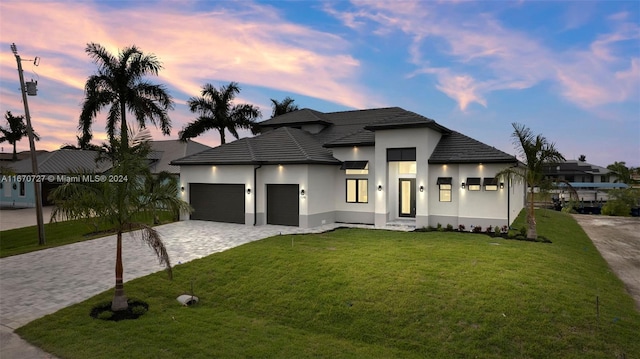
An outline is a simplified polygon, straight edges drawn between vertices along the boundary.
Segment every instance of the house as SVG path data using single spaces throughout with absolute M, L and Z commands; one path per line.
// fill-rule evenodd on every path
M 32 166 L 30 157 L 12 163 L 6 162 L 5 166 L 13 172 L 11 176 L 4 176 L 0 186 L 0 207 L 35 207 L 35 190 L 33 186 L 34 179 L 41 185 L 43 206 L 51 204 L 47 199 L 49 193 L 55 188 L 68 181 L 81 181 L 74 175 L 80 172 L 100 174 L 108 173 L 112 166 L 109 160 L 98 161 L 99 151 L 68 149 L 60 149 L 51 152 L 39 151 L 37 157 L 39 177 L 32 177 Z M 150 141 L 151 151 L 148 157 L 151 173 L 156 174 L 162 171 L 167 171 L 179 177 L 179 167 L 169 164 L 173 160 L 212 148 L 211 147 L 192 141 L 183 142 L 178 140 L 167 140 L 163 141 Z
M 578 160 L 569 160 L 555 164 L 545 166 L 543 170 L 545 178 L 558 183 L 558 189 L 553 191 L 562 200 L 569 200 L 572 192 L 574 192 L 569 190 L 568 185 L 574 190 L 578 197 L 579 201 L 587 202 L 591 204 L 608 200 L 607 190 L 611 189 L 628 188 L 628 185 L 618 181 L 616 175 L 609 169 Z
M 501 226 L 510 224 L 524 206 L 524 185 L 495 178 L 496 173 L 509 166 L 517 166 L 519 162 L 512 156 L 441 125 L 421 115 L 396 107 L 375 109 L 325 113 L 309 109 L 298 110 L 261 122 L 262 134 L 251 138 L 245 138 L 176 160 L 171 163 L 180 166 L 181 195 L 195 209 L 191 215 L 183 215 L 183 219 L 220 221 L 253 225 L 273 224 L 297 226 L 307 228 L 335 222 L 372 224 L 379 228 L 398 221 L 419 227 L 432 225 Z

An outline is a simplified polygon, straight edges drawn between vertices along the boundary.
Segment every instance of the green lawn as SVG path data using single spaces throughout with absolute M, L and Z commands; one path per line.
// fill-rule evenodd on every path
M 319 235 L 273 237 L 175 267 L 173 282 L 162 272 L 126 283 L 125 289 L 130 296 L 146 300 L 150 306 L 149 312 L 136 321 L 106 322 L 89 317 L 90 307 L 99 302 L 110 299 L 111 291 L 33 322 L 16 330 L 24 338 L 61 358 L 448 358 L 632 358 L 640 353 L 640 316 L 632 300 L 582 230 L 570 216 L 559 212 L 541 211 L 538 218 L 540 234 L 554 241 L 550 244 L 491 238 L 483 235 L 442 232 L 411 233 L 354 229 L 342 229 Z M 202 302 L 192 307 L 181 307 L 174 298 L 189 291 L 192 284 Z
M 32 226 L 2 231 L 0 231 L 0 258 L 16 255 L 82 241 L 113 234 L 109 232 L 104 232 L 106 227 L 99 227 L 97 233 L 95 227 L 88 225 L 84 220 L 73 220 L 44 224 L 46 244 L 43 246 L 38 245 L 38 230 L 37 226 Z M 159 212 L 159 216 L 162 223 L 167 223 L 171 221 L 171 215 L 166 212 Z M 144 219 L 144 223 L 151 223 L 152 219 Z

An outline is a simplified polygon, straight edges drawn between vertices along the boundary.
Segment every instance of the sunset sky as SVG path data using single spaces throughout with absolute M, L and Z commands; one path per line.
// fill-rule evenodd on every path
M 74 144 L 85 80 L 97 69 L 84 51 L 87 43 L 96 41 L 114 53 L 132 44 L 160 58 L 164 67 L 151 82 L 165 84 L 177 103 L 170 115 L 174 127 L 170 137 L 153 128 L 154 139 L 176 139 L 179 130 L 194 117 L 185 104 L 189 97 L 198 95 L 205 82 L 217 87 L 236 80 L 242 89 L 237 101 L 259 105 L 265 120 L 271 115 L 270 99 L 294 98 L 297 105 L 325 112 L 395 106 L 424 115 L 450 128 L 512 154 L 516 152 L 511 140 L 512 122 L 522 123 L 553 141 L 568 160 L 586 154 L 587 162 L 603 166 L 622 160 L 630 166 L 640 166 L 640 1 L 518 2 L 400 1 L 150 1 L 25 1 L 1 0 L 0 5 L 0 111 L 23 114 L 16 62 L 9 45 L 15 43 L 23 60 L 41 59 L 37 67 L 30 61 L 23 61 L 25 79 L 38 81 L 38 96 L 28 98 L 34 129 L 43 137 L 36 145 L 38 149 L 54 150 L 65 144 Z M 100 113 L 94 127 L 94 144 L 105 140 L 105 113 Z M 195 140 L 211 146 L 219 145 L 219 135 L 213 130 Z M 18 150 L 28 149 L 27 139 L 19 142 Z M 2 143 L 3 152 L 11 152 L 11 145 Z

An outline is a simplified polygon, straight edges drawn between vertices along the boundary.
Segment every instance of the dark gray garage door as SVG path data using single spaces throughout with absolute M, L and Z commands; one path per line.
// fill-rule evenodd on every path
M 245 224 L 245 201 L 244 194 L 245 188 L 244 184 L 209 184 L 191 183 L 189 189 L 190 204 L 195 209 L 190 218 L 194 220 L 206 220 L 219 222 L 236 223 Z
M 299 226 L 299 187 L 297 184 L 291 185 L 272 184 L 267 186 L 267 223 L 270 224 L 295 226 Z

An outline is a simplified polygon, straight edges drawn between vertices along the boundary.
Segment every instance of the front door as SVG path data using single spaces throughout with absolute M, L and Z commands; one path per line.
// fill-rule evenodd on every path
M 416 214 L 416 179 L 399 179 L 399 217 L 411 217 L 415 218 Z

